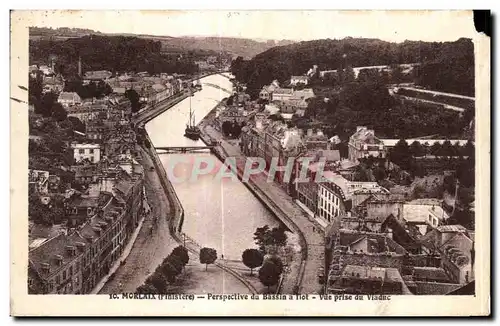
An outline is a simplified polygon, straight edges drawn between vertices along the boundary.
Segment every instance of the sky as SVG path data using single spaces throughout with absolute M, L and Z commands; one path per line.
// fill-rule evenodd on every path
M 325 10 L 307 11 L 159 11 L 135 11 L 25 11 L 21 16 L 28 21 L 30 26 L 47 27 L 69 27 L 86 28 L 106 33 L 126 33 L 168 36 L 209 36 L 238 37 L 254 39 L 270 39 L 279 40 L 284 39 L 297 41 L 329 38 L 338 39 L 349 37 L 380 38 L 387 41 L 400 42 L 407 40 L 440 41 L 453 41 L 463 37 L 473 38 L 475 34 L 471 11 L 369 11 L 329 11 Z

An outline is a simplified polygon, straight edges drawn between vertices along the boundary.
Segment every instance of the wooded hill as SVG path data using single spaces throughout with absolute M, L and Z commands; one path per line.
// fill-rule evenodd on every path
M 400 43 L 393 43 L 375 39 L 346 38 L 341 40 L 335 40 L 327 39 L 302 42 L 284 46 L 275 47 L 259 54 L 249 61 L 239 58 L 233 62 L 232 71 L 238 80 L 247 84 L 249 89 L 258 89 L 276 79 L 283 81 L 289 79 L 291 75 L 301 75 L 305 73 L 314 65 L 318 65 L 319 70 L 327 70 L 340 69 L 346 66 L 356 67 L 386 65 L 406 63 L 419 63 L 423 64 L 415 71 L 415 82 L 431 89 L 473 96 L 474 92 L 474 57 L 473 44 L 471 40 L 462 38 L 454 42 L 431 42 L 407 41 Z
M 198 67 L 193 61 L 207 54 L 206 52 L 200 53 L 193 52 L 181 54 L 163 54 L 161 42 L 134 37 L 90 35 L 78 38 L 70 38 L 63 41 L 59 40 L 30 40 L 29 57 L 30 64 L 48 64 L 51 57 L 55 58 L 56 71 L 66 75 L 74 74 L 77 70 L 78 58 L 81 57 L 83 71 L 96 70 L 108 70 L 113 72 L 146 71 L 153 73 L 194 73 L 198 71 Z
M 61 40 L 92 35 L 109 36 L 125 36 L 161 42 L 162 47 L 162 51 L 169 53 L 192 51 L 196 52 L 201 51 L 211 52 L 213 54 L 224 52 L 234 57 L 241 56 L 246 59 L 250 59 L 256 55 L 273 47 L 291 44 L 294 41 L 284 40 L 277 41 L 271 40 L 263 41 L 259 41 L 251 39 L 228 37 L 177 37 L 149 35 L 136 35 L 128 33 L 120 34 L 111 34 L 98 32 L 86 29 L 70 28 L 61 28 L 55 29 L 35 27 L 30 27 L 30 40 L 47 40 L 52 38 L 54 40 Z

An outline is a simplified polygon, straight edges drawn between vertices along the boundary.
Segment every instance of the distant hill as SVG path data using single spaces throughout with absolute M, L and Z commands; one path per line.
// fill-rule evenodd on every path
M 63 40 L 45 39 L 29 40 L 29 64 L 48 64 L 49 58 L 53 58 L 56 71 L 67 77 L 75 76 L 77 72 L 77 65 L 80 57 L 83 71 L 98 70 L 107 70 L 114 72 L 134 71 L 136 72 L 145 71 L 155 74 L 163 72 L 188 74 L 198 72 L 198 67 L 194 62 L 207 55 L 206 51 L 191 51 L 191 53 L 172 53 L 168 54 L 163 52 L 161 42 L 149 39 L 135 37 L 99 35 L 93 34 L 81 37 L 67 37 Z
M 407 41 L 400 43 L 393 43 L 376 39 L 346 38 L 339 40 L 327 39 L 301 42 L 283 46 L 274 47 L 257 55 L 252 60 L 244 60 L 238 59 L 233 61 L 232 71 L 238 80 L 247 84 L 250 89 L 258 89 L 276 79 L 283 81 L 289 79 L 291 75 L 301 75 L 305 73 L 314 65 L 318 65 L 319 70 L 339 69 L 344 66 L 359 67 L 408 63 L 422 63 L 419 72 L 417 83 L 439 90 L 467 95 L 474 95 L 474 56 L 472 40 L 463 38 L 453 42 L 433 42 Z
M 162 42 L 162 51 L 168 52 L 172 51 L 174 52 L 196 50 L 224 52 L 228 53 L 234 57 L 240 56 L 246 59 L 249 59 L 260 53 L 276 46 L 281 46 L 293 44 L 293 41 L 285 40 L 276 41 L 272 40 L 264 41 L 241 38 L 223 37 L 177 37 L 148 35 L 124 33 L 102 33 L 87 29 L 69 28 L 60 28 L 54 29 L 48 28 L 30 27 L 30 39 L 34 40 L 50 38 L 57 40 L 87 36 L 92 34 L 97 35 L 120 36 L 128 36 L 154 40 Z

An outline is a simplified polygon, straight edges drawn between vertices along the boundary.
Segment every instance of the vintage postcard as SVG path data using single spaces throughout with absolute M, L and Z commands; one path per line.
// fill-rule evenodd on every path
M 484 316 L 490 314 L 490 39 L 474 29 L 473 11 L 94 11 L 11 11 L 11 316 Z

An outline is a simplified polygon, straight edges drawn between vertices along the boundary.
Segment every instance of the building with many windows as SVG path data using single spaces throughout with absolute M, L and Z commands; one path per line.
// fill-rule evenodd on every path
M 370 156 L 382 158 L 386 157 L 387 152 L 383 142 L 375 136 L 374 130 L 367 129 L 367 127 L 362 126 L 358 126 L 356 132 L 349 138 L 348 149 L 348 154 L 349 160 L 355 163 L 359 163 L 359 158 L 365 158 Z
M 100 144 L 90 143 L 73 143 L 71 146 L 73 150 L 75 162 L 80 162 L 86 160 L 92 163 L 98 163 L 101 158 L 101 148 Z
M 101 191 L 96 195 L 92 194 L 86 195 L 74 193 L 67 203 L 66 208 L 69 217 L 67 227 L 61 230 L 55 235 L 49 238 L 33 238 L 30 244 L 29 259 L 28 281 L 29 293 L 38 294 L 81 294 L 90 293 L 104 276 L 108 274 L 113 264 L 119 263 L 119 259 L 132 234 L 138 225 L 139 217 L 144 213 L 143 206 L 143 173 L 142 168 L 129 174 L 122 171 L 114 176 L 109 188 L 112 192 Z

